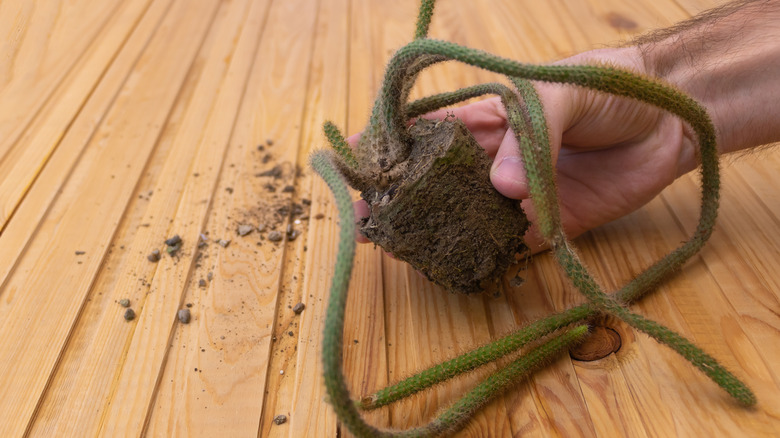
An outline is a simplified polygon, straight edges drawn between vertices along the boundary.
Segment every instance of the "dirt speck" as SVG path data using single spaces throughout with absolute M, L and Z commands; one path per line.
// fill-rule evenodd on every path
M 271 231 L 268 235 L 268 240 L 272 242 L 280 242 L 283 238 L 283 234 L 279 231 Z
M 151 252 L 147 257 L 148 260 L 152 262 L 157 262 L 159 261 L 161 257 L 160 252 L 157 248 L 151 251 Z
M 183 308 L 185 309 L 180 309 L 177 313 L 177 317 L 180 322 L 184 324 L 188 324 L 190 322 L 191 318 L 191 313 L 189 309 L 187 308 Z

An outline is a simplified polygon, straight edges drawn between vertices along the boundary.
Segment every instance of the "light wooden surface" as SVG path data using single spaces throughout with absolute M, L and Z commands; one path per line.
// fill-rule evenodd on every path
M 412 38 L 417 2 L 346 0 L 82 0 L 76 1 L 11 0 L 0 2 L 0 383 L 0 436 L 203 436 L 336 437 L 341 431 L 322 391 L 319 345 L 337 235 L 337 220 L 328 189 L 306 168 L 309 151 L 325 146 L 320 126 L 327 118 L 352 134 L 363 127 L 390 54 Z M 756 409 L 740 409 L 719 389 L 670 350 L 618 323 L 623 345 L 619 352 L 592 363 L 563 358 L 482 410 L 459 436 L 778 436 L 780 426 L 780 152 L 771 149 L 737 159 L 725 157 L 721 219 L 709 246 L 679 273 L 634 308 L 693 339 L 742 377 L 758 394 Z M 579 300 L 546 254 L 534 258 L 524 285 L 497 297 L 452 295 L 426 282 L 408 268 L 366 245 L 360 247 L 352 282 L 345 336 L 345 368 L 356 397 Z M 722 0 L 558 0 L 440 0 L 430 35 L 525 61 L 546 62 L 676 22 Z M 608 288 L 615 288 L 685 239 L 695 223 L 699 199 L 695 177 L 685 176 L 640 211 L 577 239 L 584 257 Z M 487 368 L 366 416 L 375 424 L 403 428 L 421 424 L 492 369 Z M 490 80 L 489 73 L 454 64 L 436 67 L 421 77 L 416 97 Z M 177 256 L 150 263 L 146 256 L 175 233 L 185 242 Z M 267 240 L 272 227 L 284 233 L 289 223 L 302 234 L 296 239 L 275 244 Z M 238 236 L 240 224 L 266 225 L 266 231 Z M 118 301 L 128 297 L 137 317 L 129 323 Z M 176 319 L 177 310 L 189 304 L 193 319 L 187 326 Z M 299 301 L 307 307 L 298 315 L 291 310 Z M 273 423 L 280 413 L 288 418 L 283 425 Z

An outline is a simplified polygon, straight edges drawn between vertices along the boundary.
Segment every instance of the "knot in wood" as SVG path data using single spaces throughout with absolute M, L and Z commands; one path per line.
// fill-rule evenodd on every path
M 591 328 L 590 335 L 580 344 L 570 350 L 570 356 L 574 359 L 580 361 L 593 361 L 598 360 L 618 351 L 621 347 L 622 343 L 620 334 L 613 328 L 601 325 L 598 325 Z

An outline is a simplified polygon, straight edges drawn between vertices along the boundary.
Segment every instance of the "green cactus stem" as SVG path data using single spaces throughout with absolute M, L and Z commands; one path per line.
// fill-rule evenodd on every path
M 413 41 L 399 50 L 391 59 L 368 126 L 353 152 L 335 125 L 326 122 L 324 131 L 334 150 L 315 152 L 310 163 L 332 189 L 339 212 L 341 231 L 323 338 L 323 360 L 325 383 L 329 399 L 340 421 L 356 436 L 431 436 L 453 432 L 463 425 L 476 410 L 586 335 L 588 330 L 581 324 L 604 314 L 613 315 L 671 348 L 701 370 L 742 405 L 749 406 L 757 402 L 749 388 L 710 356 L 681 335 L 658 323 L 630 311 L 627 306 L 652 290 L 677 270 L 704 246 L 711 234 L 717 217 L 720 185 L 719 168 L 714 127 L 705 109 L 684 93 L 658 80 L 609 66 L 591 65 L 563 66 L 541 66 L 522 63 L 447 42 L 428 39 L 427 35 L 434 7 L 434 0 L 422 0 Z M 407 127 L 409 119 L 484 94 L 498 94 L 506 110 L 509 127 L 517 138 L 526 171 L 531 197 L 537 212 L 537 227 L 550 246 L 562 271 L 586 299 L 586 303 L 546 317 L 495 341 L 423 371 L 357 402 L 351 401 L 342 372 L 342 343 L 346 297 L 355 251 L 352 203 L 344 181 L 365 193 L 388 197 L 408 175 L 408 168 L 420 165 L 419 140 Z M 701 208 L 696 230 L 686 242 L 653 264 L 616 292 L 607 294 L 583 265 L 563 229 L 553 164 L 543 107 L 530 80 L 562 83 L 637 100 L 669 112 L 689 124 L 698 137 L 701 163 Z M 386 405 L 508 355 L 530 344 L 538 345 L 486 379 L 426 426 L 400 432 L 380 430 L 364 422 L 357 408 L 371 409 Z M 454 60 L 506 75 L 517 90 L 498 83 L 484 84 L 427 97 L 407 104 L 409 93 L 418 75 L 427 67 L 446 60 Z M 459 152 L 465 160 L 471 152 Z

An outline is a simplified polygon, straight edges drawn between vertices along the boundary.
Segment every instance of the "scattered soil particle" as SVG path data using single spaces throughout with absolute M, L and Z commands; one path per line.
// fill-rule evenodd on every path
M 287 417 L 284 415 L 276 415 L 273 420 L 276 425 L 281 425 L 287 422 Z
M 207 275 L 207 280 L 210 281 L 213 279 L 213 272 L 208 272 Z
M 179 240 L 179 243 L 175 245 L 171 246 L 168 246 L 166 249 L 167 253 L 172 257 L 176 255 L 181 248 L 182 246 L 181 242 Z
M 130 300 L 126 298 L 120 300 L 119 303 L 122 307 L 128 308 L 130 305 Z
M 269 138 L 270 139 L 266 139 L 266 143 L 268 146 L 272 146 L 274 144 L 273 140 Z
M 199 287 L 204 288 L 208 285 L 207 284 L 206 280 L 202 279 L 201 278 L 198 282 Z
M 226 191 L 230 194 L 233 194 L 234 189 L 231 187 L 226 187 L 225 190 Z
M 218 244 L 224 248 L 225 248 L 230 244 L 230 240 L 220 239 L 217 242 Z
M 271 231 L 268 235 L 268 240 L 272 242 L 280 242 L 283 238 L 283 234 L 279 231 Z
M 128 321 L 130 321 L 134 320 L 136 315 L 135 314 L 134 310 L 130 308 L 127 308 L 124 314 L 124 319 Z
M 292 241 L 296 239 L 300 234 L 300 231 L 294 229 L 292 224 L 288 224 L 286 228 L 286 234 L 288 241 Z M 300 223 L 300 221 L 296 220 L 297 223 Z
M 265 231 L 267 227 L 266 224 L 261 223 L 261 224 L 258 225 L 257 230 L 261 233 Z
M 306 206 L 310 206 L 312 202 L 311 200 L 306 198 L 302 198 L 301 201 L 302 204 Z
M 84 251 L 77 251 L 79 250 L 75 251 L 75 255 L 83 255 L 87 253 Z
M 180 309 L 177 313 L 177 317 L 180 322 L 184 324 L 188 324 L 190 322 L 191 318 L 191 313 L 189 309 L 187 308 L 183 308 L 185 309 Z
M 161 257 L 160 252 L 158 249 L 154 249 L 147 257 L 148 260 L 152 262 L 157 262 L 159 261 Z
M 320 220 L 324 218 L 326 216 L 322 213 L 318 213 L 314 218 L 317 220 Z
M 245 236 L 251 233 L 254 229 L 255 228 L 251 225 L 245 224 L 240 224 L 237 229 L 237 232 L 239 236 Z
M 525 278 L 524 278 L 518 274 L 510 280 L 510 286 L 516 288 L 521 287 L 525 282 Z
M 305 306 L 302 302 L 298 302 L 292 309 L 295 314 L 299 314 L 303 312 L 304 309 L 305 311 Z
M 172 237 L 168 238 L 164 243 L 169 246 L 175 246 L 181 243 L 182 241 L 181 237 L 177 234 Z
M 294 186 L 290 185 L 286 185 L 282 190 L 283 193 L 293 193 L 295 190 Z
M 186 307 L 190 308 L 194 305 L 192 303 L 186 303 Z
M 281 165 L 277 165 L 272 168 L 272 169 L 256 174 L 256 176 L 261 177 L 272 177 L 275 179 L 281 178 L 283 173 L 283 170 Z

